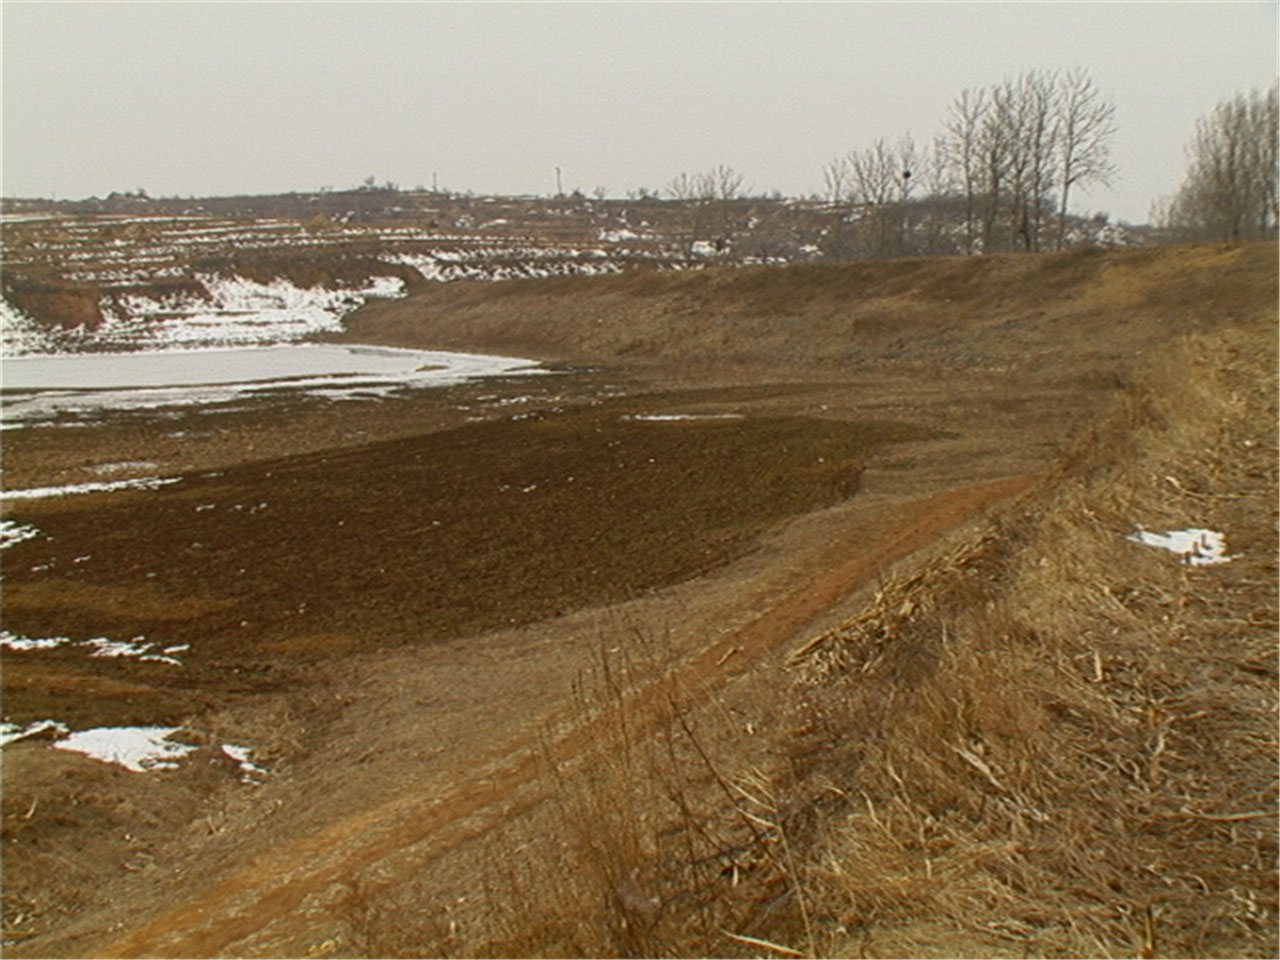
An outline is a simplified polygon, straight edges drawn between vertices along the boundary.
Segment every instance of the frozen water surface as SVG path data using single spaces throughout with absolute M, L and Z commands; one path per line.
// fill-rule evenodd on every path
M 224 402 L 254 391 L 290 388 L 336 399 L 353 396 L 382 395 L 406 387 L 445 386 L 483 377 L 544 372 L 535 363 L 518 358 L 354 345 L 293 344 L 267 346 L 113 353 L 18 356 L 3 360 L 4 420 L 21 424 L 35 422 L 66 412 L 88 412 Z

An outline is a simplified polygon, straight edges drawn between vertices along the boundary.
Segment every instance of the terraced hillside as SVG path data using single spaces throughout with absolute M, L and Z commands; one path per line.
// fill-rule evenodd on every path
M 339 328 L 341 316 L 369 298 L 396 297 L 427 281 L 485 280 L 615 272 L 631 265 L 674 266 L 685 262 L 674 246 L 623 231 L 600 231 L 585 244 L 490 229 L 440 229 L 419 225 L 335 223 L 321 216 L 305 222 L 260 218 L 222 218 L 205 215 L 138 216 L 93 214 L 76 216 L 42 215 L 24 219 L 17 214 L 4 225 L 4 349 L 6 353 L 118 349 L 174 344 L 191 346 L 295 340 Z
M 764 197 L 723 200 L 661 200 L 649 193 L 626 200 L 584 197 L 480 197 L 422 190 L 370 188 L 257 197 L 169 199 L 130 194 L 78 201 L 0 199 L 3 233 L 0 334 L 4 352 L 90 350 L 294 339 L 337 328 L 337 317 L 368 299 L 400 295 L 426 281 L 497 280 L 615 273 L 636 268 L 683 269 L 706 266 L 797 263 L 850 256 L 849 240 L 869 213 L 860 206 Z M 1147 231 L 1074 217 L 1068 231 L 1069 243 L 1120 247 L 1142 243 Z M 953 252 L 960 229 L 923 201 L 911 218 L 931 219 L 929 253 Z M 234 323 L 259 312 L 300 314 L 292 324 Z

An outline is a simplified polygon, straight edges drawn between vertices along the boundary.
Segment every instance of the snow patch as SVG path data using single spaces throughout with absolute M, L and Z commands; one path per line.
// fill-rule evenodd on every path
M 95 465 L 85 468 L 90 472 L 101 475 L 108 475 L 116 473 L 131 472 L 141 470 L 154 470 L 160 465 L 155 462 L 151 461 L 115 461 Z
M 0 549 L 4 549 L 17 544 L 40 536 L 40 531 L 35 527 L 4 519 L 0 524 Z
M 64 724 L 51 720 L 35 721 L 24 728 L 9 722 L 0 723 L 0 746 L 47 731 L 51 731 L 60 735 L 68 733 L 68 729 Z
M 67 637 L 26 638 L 4 630 L 0 632 L 0 648 L 5 648 L 17 651 L 26 651 L 52 649 L 73 642 Z
M 195 750 L 194 746 L 179 743 L 169 739 L 180 728 L 153 726 L 149 727 L 103 727 L 74 732 L 53 744 L 54 748 L 81 753 L 104 762 L 117 764 L 135 772 L 143 772 L 176 768 L 179 761 Z
M 116 641 L 102 636 L 74 642 L 68 637 L 53 637 L 31 638 L 15 634 L 6 630 L 0 630 L 0 648 L 23 652 L 54 649 L 69 645 L 88 648 L 92 657 L 105 658 L 135 658 L 140 661 L 165 663 L 176 666 L 183 664 L 171 654 L 189 650 L 191 645 L 166 646 L 159 652 L 153 652 L 157 644 L 153 642 L 145 642 L 145 636 L 137 636 L 128 641 Z
M 266 777 L 267 771 L 255 764 L 251 760 L 252 751 L 246 747 L 230 744 L 221 744 L 220 748 L 230 759 L 236 763 L 240 771 L 242 782 L 251 783 L 257 782 L 256 777 Z
M 1222 564 L 1239 557 L 1226 555 L 1225 535 L 1217 531 L 1201 528 L 1190 528 L 1159 533 L 1145 530 L 1141 525 L 1137 525 L 1137 530 L 1126 538 L 1131 541 L 1166 550 L 1182 557 L 1187 564 L 1196 566 Z
M 128 480 L 103 482 L 94 482 L 59 486 L 0 491 L 0 499 L 41 499 L 60 496 L 102 492 L 111 492 L 128 489 L 154 490 L 166 485 L 180 482 L 181 478 L 168 478 L 153 477 Z
M 145 638 L 139 635 L 130 641 L 114 641 L 104 637 L 94 638 L 83 641 L 80 645 L 92 648 L 91 657 L 112 658 L 130 657 L 143 661 L 158 662 L 181 666 L 181 661 L 166 654 L 155 654 L 150 652 L 155 646 L 154 642 L 138 643 Z
M 371 278 L 364 287 L 332 290 L 322 287 L 300 288 L 284 278 L 262 283 L 238 276 L 198 273 L 195 278 L 207 293 L 204 298 L 185 292 L 155 299 L 137 294 L 121 293 L 105 297 L 99 305 L 105 321 L 93 336 L 95 344 L 117 346 L 173 347 L 290 342 L 341 329 L 343 317 L 369 299 L 403 297 L 405 289 L 402 279 L 388 276 Z
M 732 420 L 743 419 L 743 414 L 727 413 L 719 414 L 650 414 L 624 415 L 621 420 L 658 422 L 702 420 Z
M 10 304 L 7 300 L 0 298 L 0 355 L 8 357 L 55 352 L 57 346 L 54 338 L 32 319 Z

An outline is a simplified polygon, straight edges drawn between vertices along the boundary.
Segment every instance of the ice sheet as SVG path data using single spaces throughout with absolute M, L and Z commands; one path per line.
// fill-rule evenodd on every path
M 353 396 L 384 396 L 396 390 L 411 387 L 447 386 L 482 377 L 538 374 L 546 372 L 531 361 L 511 357 L 351 345 L 299 344 L 232 348 L 17 357 L 4 360 L 4 418 L 7 423 L 33 423 L 65 413 L 142 409 L 227 402 L 245 393 L 289 388 L 335 399 Z

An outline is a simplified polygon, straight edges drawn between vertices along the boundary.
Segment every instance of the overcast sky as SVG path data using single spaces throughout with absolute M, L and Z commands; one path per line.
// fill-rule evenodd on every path
M 1113 188 L 1080 192 L 1078 210 L 1145 222 L 1152 199 L 1177 189 L 1195 120 L 1226 96 L 1270 84 L 1277 74 L 1277 3 L 1260 0 L 1175 3 L 716 3 L 596 2 L 574 3 L 30 3 L 8 0 L 0 5 L 3 22 L 3 194 L 78 198 L 144 187 L 152 196 L 257 193 L 357 186 L 365 178 L 485 193 L 554 193 L 559 165 L 565 190 L 605 187 L 612 197 L 725 163 L 742 173 L 752 192 L 821 193 L 823 165 L 850 150 L 908 133 L 923 142 L 941 130 L 948 105 L 963 89 L 985 87 L 1029 69 L 1086 68 L 1118 111 L 1113 157 L 1120 171 Z

